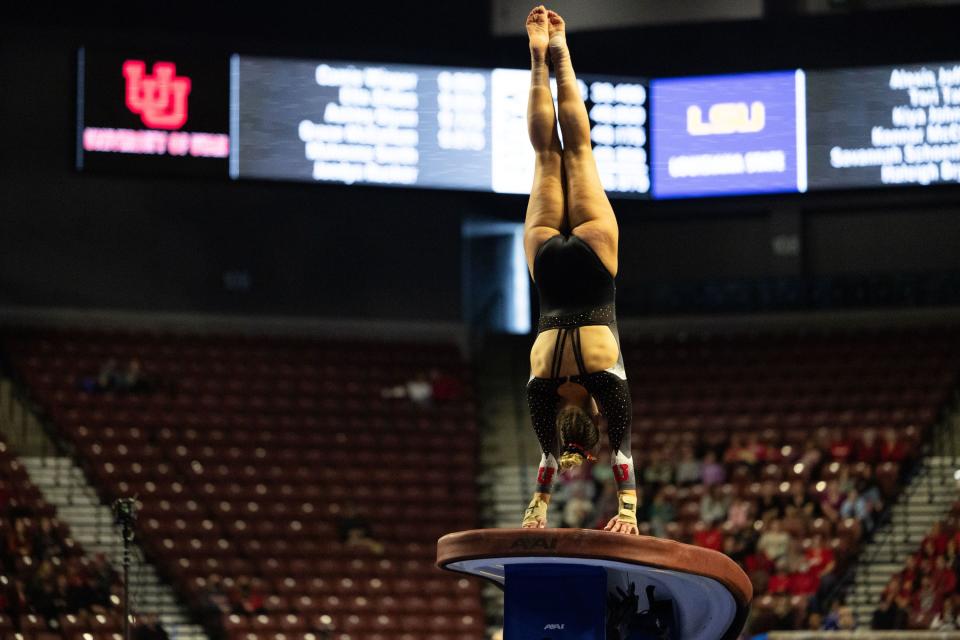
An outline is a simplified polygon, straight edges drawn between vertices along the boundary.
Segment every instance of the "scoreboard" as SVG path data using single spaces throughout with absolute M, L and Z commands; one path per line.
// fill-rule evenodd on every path
M 525 130 L 530 71 L 322 60 L 303 60 L 241 55 L 210 57 L 191 53 L 119 52 L 79 50 L 76 166 L 82 170 L 149 173 L 174 172 L 248 179 L 484 191 L 527 194 L 533 181 L 534 155 Z M 960 63 L 943 63 L 829 70 L 799 70 L 677 78 L 651 78 L 580 74 L 578 87 L 590 120 L 591 140 L 602 184 L 611 197 L 673 199 L 960 182 Z
M 482 69 L 297 60 L 235 56 L 231 59 L 232 103 L 230 173 L 231 177 L 405 186 L 519 193 L 528 192 L 533 178 L 533 151 L 525 134 L 529 71 L 513 69 Z M 650 189 L 646 147 L 647 91 L 642 79 L 583 76 L 578 84 L 590 115 L 596 158 L 605 189 L 621 195 L 644 196 Z

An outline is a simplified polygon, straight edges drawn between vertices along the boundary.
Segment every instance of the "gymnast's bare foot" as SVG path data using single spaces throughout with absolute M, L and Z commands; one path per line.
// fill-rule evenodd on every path
M 536 62 L 544 62 L 546 58 L 550 35 L 548 28 L 547 11 L 543 5 L 539 5 L 532 10 L 529 14 L 526 21 L 526 28 L 528 33 L 531 55 Z
M 565 23 L 562 17 L 552 10 L 547 10 L 547 14 L 549 42 L 549 50 L 552 59 L 557 54 L 566 54 L 567 50 L 567 45 L 565 35 Z

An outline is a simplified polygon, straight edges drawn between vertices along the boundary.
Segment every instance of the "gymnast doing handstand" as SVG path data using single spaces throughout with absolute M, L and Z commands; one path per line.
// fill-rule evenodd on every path
M 630 443 L 632 405 L 621 354 L 616 324 L 614 279 L 618 268 L 618 223 L 600 181 L 591 146 L 589 120 L 571 62 L 562 17 L 540 5 L 531 11 L 526 22 L 532 66 L 527 118 L 529 138 L 535 151 L 535 174 L 526 214 L 524 242 L 528 266 L 539 294 L 540 310 L 537 336 L 530 353 L 531 371 L 527 392 L 531 417 L 542 451 L 535 492 L 521 522 L 524 528 L 546 528 L 547 511 L 556 472 L 582 464 L 599 441 L 598 420 L 606 420 L 619 501 L 618 513 L 604 527 L 608 531 L 637 534 L 637 495 Z M 554 69 L 558 104 L 555 111 L 548 65 Z

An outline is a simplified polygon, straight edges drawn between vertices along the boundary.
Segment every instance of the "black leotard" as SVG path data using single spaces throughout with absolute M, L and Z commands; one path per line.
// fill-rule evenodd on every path
M 608 325 L 620 346 L 616 323 L 614 278 L 590 246 L 576 235 L 564 236 L 559 234 L 550 238 L 540 247 L 534 260 L 534 279 L 539 292 L 540 310 L 538 333 L 559 328 L 550 378 L 531 377 L 526 388 L 532 421 L 543 452 L 537 490 L 546 493 L 550 491 L 560 453 L 556 427 L 559 397 L 556 390 L 567 380 L 559 375 L 565 342 L 569 338 L 580 374 L 568 377 L 570 381 L 584 386 L 596 401 L 608 425 L 608 438 L 615 454 L 614 471 L 620 489 L 633 489 L 635 484 L 630 446 L 630 432 L 632 420 L 632 405 L 621 354 L 616 365 L 608 370 L 586 373 L 580 346 L 579 326 Z

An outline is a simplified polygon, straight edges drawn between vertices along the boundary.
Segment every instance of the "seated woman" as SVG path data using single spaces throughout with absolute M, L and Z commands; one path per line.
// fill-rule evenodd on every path
M 618 512 L 604 528 L 609 531 L 637 534 L 637 495 L 630 443 L 632 408 L 616 327 L 614 279 L 618 268 L 618 224 L 599 177 L 590 142 L 590 123 L 571 63 L 562 17 L 538 5 L 526 18 L 532 66 L 528 111 L 528 133 L 535 152 L 535 173 L 525 220 L 525 245 L 528 267 L 538 289 L 540 304 L 538 334 L 531 351 L 531 375 L 527 388 L 532 421 L 542 449 L 536 492 L 523 516 L 523 528 L 545 528 L 555 472 L 581 464 L 599 442 L 598 420 L 606 419 L 619 503 Z M 556 74 L 558 101 L 556 112 L 551 91 L 548 61 Z M 563 135 L 562 147 L 556 123 Z

